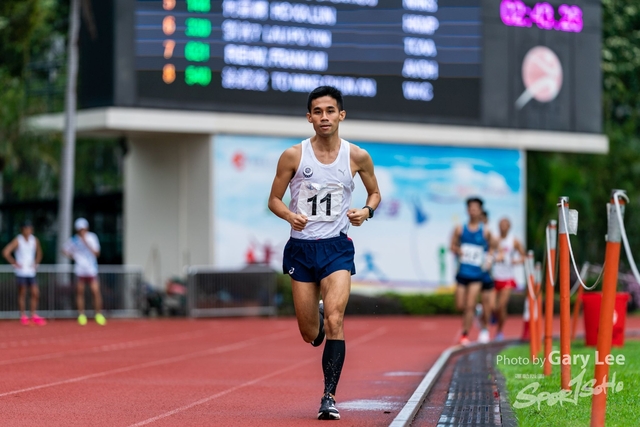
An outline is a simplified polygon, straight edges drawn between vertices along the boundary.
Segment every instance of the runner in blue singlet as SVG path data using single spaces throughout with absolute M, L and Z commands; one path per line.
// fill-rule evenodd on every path
M 486 256 L 487 250 L 491 250 L 494 245 L 489 231 L 482 222 L 483 202 L 480 198 L 470 198 L 466 201 L 469 218 L 469 223 L 457 226 L 453 234 L 450 249 L 457 256 L 459 265 L 458 272 L 456 276 L 456 307 L 463 312 L 463 324 L 460 344 L 469 344 L 468 333 L 472 324 L 475 311 L 475 307 L 488 267 Z M 488 330 L 483 329 L 479 337 L 479 342 L 489 342 Z

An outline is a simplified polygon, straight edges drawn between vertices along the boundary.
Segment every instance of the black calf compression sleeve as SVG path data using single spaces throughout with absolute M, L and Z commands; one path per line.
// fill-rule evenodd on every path
M 338 382 L 339 381 L 345 357 L 346 348 L 344 340 L 327 340 L 324 349 L 322 360 L 323 370 L 324 374 L 325 388 L 324 392 L 335 395 Z

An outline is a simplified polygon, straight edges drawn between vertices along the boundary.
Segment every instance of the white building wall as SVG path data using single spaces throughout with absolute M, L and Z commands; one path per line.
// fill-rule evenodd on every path
M 124 263 L 144 266 L 145 276 L 154 286 L 163 286 L 167 279 L 173 276 L 183 276 L 186 265 L 211 264 L 213 260 L 212 245 L 212 188 L 211 169 L 212 137 L 204 135 L 157 135 L 153 136 L 135 136 L 128 140 L 129 150 L 125 159 L 124 226 Z

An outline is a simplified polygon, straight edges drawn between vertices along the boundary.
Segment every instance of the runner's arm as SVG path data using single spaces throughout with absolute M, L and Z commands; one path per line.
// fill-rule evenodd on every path
M 456 226 L 452 235 L 450 246 L 450 251 L 456 255 L 459 256 L 461 255 L 460 242 L 460 237 L 462 233 L 462 231 L 461 226 Z
M 367 198 L 364 206 L 369 206 L 375 211 L 379 205 L 381 200 L 380 190 L 379 189 L 377 179 L 374 172 L 374 165 L 371 157 L 367 151 L 352 144 L 350 148 L 351 154 L 351 158 L 355 164 L 357 173 L 359 174 L 367 192 Z M 370 211 L 364 207 L 359 209 L 353 208 L 348 210 L 347 215 L 352 225 L 356 226 L 360 226 L 363 222 L 369 218 Z
M 41 263 L 43 256 L 43 254 L 41 246 L 39 239 L 36 238 L 36 266 L 37 266 Z
M 524 263 L 524 260 L 526 256 L 524 248 L 522 244 L 518 239 L 514 239 L 514 248 L 515 252 L 519 254 L 519 259 L 512 262 L 515 264 L 520 264 Z
M 91 244 L 87 239 L 89 236 L 86 231 L 84 232 L 85 233 L 79 234 L 83 243 L 91 252 L 96 258 L 98 258 L 100 254 L 99 244 L 98 241 L 95 248 L 92 241 Z M 96 239 L 97 241 L 97 236 Z
M 268 202 L 269 209 L 278 217 L 290 223 L 292 228 L 296 231 L 300 231 L 304 229 L 308 220 L 306 216 L 291 212 L 282 200 L 289 184 L 295 173 L 300 159 L 301 148 L 300 144 L 285 150 L 279 159 Z
M 17 248 L 18 244 L 18 240 L 15 238 L 3 248 L 2 253 L 3 257 L 12 265 L 18 267 L 19 267 L 16 262 L 16 261 L 12 255 L 13 251 Z

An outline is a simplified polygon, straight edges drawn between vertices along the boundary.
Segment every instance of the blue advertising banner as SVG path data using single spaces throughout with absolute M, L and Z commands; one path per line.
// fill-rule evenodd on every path
M 427 291 L 453 284 L 457 261 L 448 249 L 454 226 L 467 221 L 465 199 L 473 195 L 484 199 L 491 230 L 497 231 L 497 221 L 505 217 L 510 219 L 514 235 L 523 241 L 525 216 L 524 155 L 520 150 L 426 146 L 351 141 L 369 152 L 373 160 L 382 196 L 382 202 L 373 218 L 359 227 L 351 227 L 349 233 L 356 246 L 356 274 L 353 278 L 354 289 L 391 289 L 408 288 Z M 262 263 L 281 271 L 282 251 L 291 231 L 289 225 L 269 211 L 267 202 L 278 159 L 285 149 L 300 142 L 296 139 L 218 135 L 215 140 L 214 159 L 214 205 L 215 265 L 220 268 L 237 269 L 253 263 Z M 353 208 L 365 205 L 366 192 L 358 176 L 352 202 Z M 289 192 L 283 200 L 288 204 Z

